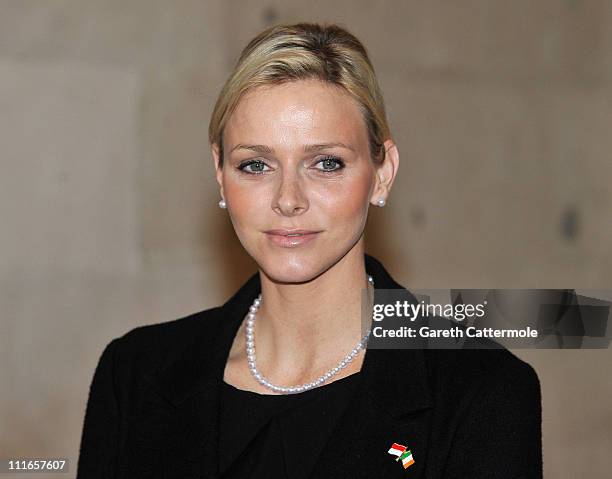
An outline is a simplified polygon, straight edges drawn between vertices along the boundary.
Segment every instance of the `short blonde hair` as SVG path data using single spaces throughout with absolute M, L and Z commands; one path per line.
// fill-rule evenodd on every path
M 366 49 L 356 37 L 345 29 L 335 24 L 298 23 L 276 25 L 263 31 L 250 41 L 241 53 L 235 67 L 221 90 L 212 113 L 209 125 L 209 142 L 219 146 L 219 164 L 223 166 L 223 130 L 230 116 L 245 93 L 258 86 L 279 84 L 293 80 L 318 79 L 341 87 L 356 100 L 363 115 L 368 132 L 371 157 L 375 163 L 385 161 L 384 141 L 391 138 L 382 94 Z

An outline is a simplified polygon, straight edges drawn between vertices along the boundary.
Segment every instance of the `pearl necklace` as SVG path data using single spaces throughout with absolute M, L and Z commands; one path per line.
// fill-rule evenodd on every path
M 300 393 L 317 387 L 321 385 L 344 369 L 355 357 L 366 344 L 370 334 L 371 330 L 368 331 L 351 352 L 338 363 L 338 365 L 328 371 L 310 383 L 291 387 L 285 387 L 273 385 L 257 370 L 256 363 L 254 333 L 254 323 L 257 312 L 262 301 L 262 295 L 261 292 L 249 308 L 249 312 L 246 316 L 246 349 L 248 365 L 250 371 L 253 376 L 260 384 L 273 391 L 288 394 Z M 374 284 L 372 276 L 368 275 L 368 283 L 372 285 Z

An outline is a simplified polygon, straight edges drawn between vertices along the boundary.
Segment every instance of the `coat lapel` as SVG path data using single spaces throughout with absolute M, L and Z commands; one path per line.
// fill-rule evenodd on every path
M 157 472 L 146 476 L 143 471 L 129 471 L 140 473 L 131 477 L 196 478 L 218 478 L 219 402 L 225 366 L 233 340 L 253 299 L 259 292 L 259 275 L 255 274 L 221 307 L 214 309 L 199 317 L 200 313 L 193 319 L 199 323 L 188 343 L 172 351 L 156 376 L 149 379 L 154 394 L 148 396 L 141 410 L 142 423 L 146 423 L 140 430 L 146 431 L 140 438 L 145 450 L 140 453 L 146 453 L 157 466 Z
M 430 413 L 433 403 L 427 379 L 427 372 L 423 350 L 419 349 L 367 349 L 362 366 L 360 382 L 354 390 L 348 405 L 319 459 L 311 477 L 366 478 L 376 477 L 395 478 L 415 478 L 424 476 L 430 420 Z M 373 276 L 376 289 L 405 289 L 392 279 L 380 262 L 366 254 L 366 272 Z M 407 470 L 387 452 L 394 442 L 405 446 L 412 451 L 415 462 Z M 407 301 L 418 303 L 417 299 L 407 290 L 405 297 Z
M 421 354 L 416 350 L 378 350 L 368 349 L 362 367 L 362 378 L 321 455 L 311 476 L 331 478 L 411 477 L 415 478 L 423 476 L 427 449 L 431 401 L 426 385 L 420 382 Z M 412 451 L 415 462 L 407 471 L 387 452 L 393 443 L 402 444 Z
M 222 306 L 207 313 L 202 319 L 188 343 L 170 352 L 158 374 L 149 380 L 155 394 L 149 395 L 139 409 L 139 446 L 127 454 L 149 455 L 151 470 L 130 470 L 139 477 L 190 478 L 218 478 L 219 401 L 225 366 L 233 340 L 252 301 L 260 293 L 260 280 L 257 272 Z M 419 477 L 424 469 L 430 409 L 432 402 L 427 384 L 423 350 L 394 350 L 368 349 L 365 354 L 359 382 L 353 393 L 348 406 L 335 428 L 315 467 L 312 477 Z M 365 254 L 366 271 L 373 276 L 376 289 L 398 289 L 403 287 L 395 282 L 377 260 Z M 386 452 L 393 442 L 400 443 L 412 450 L 415 462 L 407 471 Z M 409 293 L 410 300 L 417 300 Z

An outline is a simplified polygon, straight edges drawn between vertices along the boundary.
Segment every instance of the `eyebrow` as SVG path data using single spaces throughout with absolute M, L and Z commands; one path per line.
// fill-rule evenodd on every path
M 329 143 L 306 145 L 304 146 L 303 151 L 307 153 L 309 152 L 322 150 L 328 148 L 339 147 L 355 151 L 354 148 L 349 145 L 339 142 Z M 238 149 L 244 149 L 261 153 L 272 153 L 275 151 L 269 147 L 265 145 L 248 145 L 238 144 L 230 150 L 230 153 Z

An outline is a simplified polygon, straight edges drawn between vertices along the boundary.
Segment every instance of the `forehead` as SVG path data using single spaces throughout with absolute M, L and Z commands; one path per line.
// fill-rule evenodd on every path
M 276 85 L 267 85 L 258 87 L 245 94 L 228 120 L 225 130 L 225 143 L 249 141 L 268 144 L 273 143 L 301 143 L 318 141 L 329 142 L 335 141 L 352 143 L 357 149 L 367 143 L 367 132 L 363 116 L 357 102 L 341 87 L 317 80 L 299 80 Z

